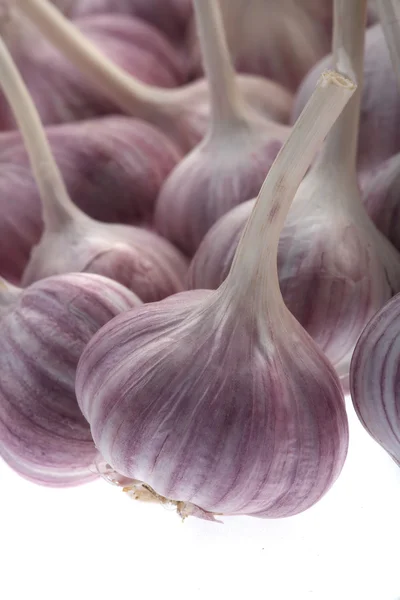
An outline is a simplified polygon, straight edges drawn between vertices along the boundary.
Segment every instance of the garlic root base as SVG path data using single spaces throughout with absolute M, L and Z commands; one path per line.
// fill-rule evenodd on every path
M 202 509 L 193 503 L 169 499 L 159 494 L 149 485 L 139 480 L 131 479 L 121 475 L 117 472 L 108 464 L 98 462 L 96 466 L 97 472 L 107 481 L 112 484 L 117 486 L 132 499 L 143 502 L 159 504 L 167 508 L 174 508 L 183 521 L 189 516 L 193 516 L 204 520 L 222 523 L 220 520 L 214 517 L 220 513 L 212 513 Z

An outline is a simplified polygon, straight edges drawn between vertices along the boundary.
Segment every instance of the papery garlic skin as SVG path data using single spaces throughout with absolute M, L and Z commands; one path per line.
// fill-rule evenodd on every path
M 70 272 L 82 272 L 93 273 L 114 279 L 134 292 L 144 302 L 156 301 L 183 290 L 187 269 L 186 259 L 170 243 L 151 231 L 121 225 L 105 224 L 86 219 L 82 213 L 79 218 L 73 221 L 61 231 L 45 231 L 38 245 L 34 248 L 22 278 L 22 285 L 26 286 L 45 277 Z
M 370 435 L 384 448 L 400 467 L 400 406 L 399 383 L 400 349 L 400 295 L 398 294 L 387 303 L 369 322 L 359 339 L 352 358 L 350 376 L 350 386 L 351 396 L 355 410 L 361 422 Z
M 92 479 L 96 476 L 94 465 L 97 452 L 91 436 L 89 426 L 78 406 L 74 390 L 76 368 L 81 354 L 85 346 L 98 329 L 118 314 L 141 304 L 136 296 L 118 283 L 96 275 L 82 274 L 69 274 L 43 280 L 22 291 L 14 302 L 11 310 L 0 321 L 0 369 L 1 373 L 0 400 L 0 455 L 15 470 L 26 478 L 43 485 L 56 486 L 76 485 Z
M 172 172 L 163 185 L 157 202 L 154 221 L 157 230 L 189 256 L 193 256 L 207 232 L 219 218 L 237 205 L 257 195 L 265 177 L 289 132 L 289 128 L 272 122 L 267 125 L 262 119 L 255 118 L 252 122 L 244 122 L 238 131 L 226 132 L 220 136 L 209 136 L 182 161 Z
M 238 87 L 224 33 L 222 16 L 218 3 L 211 0 L 194 0 L 194 8 L 204 64 L 210 91 L 211 114 L 207 134 L 202 143 L 191 152 L 169 176 L 162 188 L 156 205 L 155 224 L 157 230 L 184 251 L 187 255 L 192 256 L 210 227 L 231 208 L 257 194 L 276 156 L 289 133 L 289 128 L 260 117 L 247 104 Z
M 352 353 L 361 332 L 370 319 L 400 288 L 400 255 L 375 227 L 361 206 L 355 203 L 351 207 L 348 203 L 350 184 L 337 178 L 335 187 L 327 172 L 326 179 L 304 181 L 299 190 L 282 232 L 279 244 L 278 265 L 280 288 L 286 305 L 326 355 L 335 368 L 344 387 L 348 389 L 348 375 Z M 325 203 L 325 194 L 332 194 L 331 202 Z M 354 194 L 360 193 L 355 189 Z
M 347 421 L 340 387 L 332 368 L 288 311 L 283 310 L 272 327 L 267 317 L 260 325 L 261 334 L 255 342 L 243 337 L 244 322 L 231 321 L 231 311 L 216 303 L 212 292 L 197 291 L 177 295 L 165 301 L 117 317 L 94 337 L 82 356 L 77 373 L 76 388 L 79 405 L 89 422 L 95 443 L 105 460 L 124 476 L 144 481 L 159 494 L 173 500 L 191 503 L 210 513 L 243 514 L 265 517 L 284 517 L 303 511 L 317 501 L 333 483 L 341 469 L 347 452 Z M 155 368 L 162 360 L 162 369 Z M 279 329 L 282 336 L 273 335 Z
M 118 473 L 132 480 L 134 494 L 138 481 L 149 487 L 151 497 L 159 495 L 176 505 L 180 514 L 187 515 L 197 506 L 202 515 L 227 514 L 245 514 L 263 517 L 281 517 L 295 514 L 309 507 L 327 491 L 341 470 L 348 447 L 348 428 L 343 396 L 337 376 L 325 357 L 284 305 L 279 289 L 276 261 L 279 234 L 296 191 L 328 131 L 357 87 L 347 78 L 337 73 L 326 73 L 319 82 L 315 92 L 269 172 L 243 235 L 227 280 L 216 292 L 201 290 L 175 295 L 161 302 L 149 304 L 114 319 L 91 340 L 81 357 L 77 372 L 76 391 L 79 406 L 90 424 L 93 438 L 104 460 Z
M 241 235 L 254 207 L 256 200 L 252 199 L 239 205 L 228 212 L 216 222 L 203 239 L 190 264 L 187 280 L 189 289 L 217 289 L 225 280 L 230 270 Z
M 345 389 L 348 389 L 348 375 L 351 357 L 360 333 L 371 318 L 400 288 L 400 256 L 396 250 L 375 227 L 359 204 L 349 205 L 347 201 L 350 183 L 326 172 L 324 177 L 314 177 L 311 172 L 300 186 L 280 236 L 278 255 L 278 273 L 281 292 L 286 306 L 321 348 L 335 368 Z M 229 271 L 241 235 L 256 201 L 252 200 L 236 208 L 219 220 L 204 239 L 192 261 L 188 276 L 188 285 L 190 289 L 206 288 L 215 289 L 224 281 Z M 333 197 L 327 203 L 327 193 Z

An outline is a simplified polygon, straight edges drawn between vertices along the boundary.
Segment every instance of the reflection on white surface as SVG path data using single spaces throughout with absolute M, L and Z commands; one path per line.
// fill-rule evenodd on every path
M 40 600 L 165 598 L 174 600 L 246 598 L 277 600 L 400 600 L 400 470 L 378 445 L 368 438 L 348 402 L 351 440 L 348 458 L 342 474 L 332 489 L 319 504 L 303 514 L 285 520 L 264 520 L 241 517 L 225 518 L 223 526 L 189 518 L 183 524 L 175 513 L 158 506 L 138 504 L 128 499 L 119 489 L 100 481 L 78 488 L 63 490 L 43 488 L 24 481 L 0 461 L 0 532 L 1 598 L 5 600 L 32 598 Z

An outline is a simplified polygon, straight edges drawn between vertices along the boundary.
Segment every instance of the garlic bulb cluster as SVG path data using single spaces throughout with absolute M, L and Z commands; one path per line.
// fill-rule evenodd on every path
M 79 405 L 89 423 L 96 446 L 106 462 L 125 479 L 130 477 L 133 496 L 171 501 L 182 515 L 193 514 L 210 518 L 217 514 L 244 514 L 262 517 L 283 517 L 301 512 L 316 502 L 329 489 L 341 470 L 347 451 L 348 429 L 343 396 L 337 376 L 326 358 L 285 306 L 279 291 L 276 261 L 279 235 L 295 192 L 328 131 L 354 91 L 351 81 L 336 73 L 326 73 L 270 170 L 239 246 L 228 278 L 216 292 L 201 290 L 182 293 L 118 316 L 94 336 L 82 355 L 77 371 L 76 390 Z
M 212 113 L 208 133 L 201 143 L 175 168 L 162 187 L 155 211 L 155 226 L 158 231 L 188 255 L 192 257 L 206 233 L 218 219 L 236 205 L 253 197 L 257 194 L 282 144 L 289 132 L 289 128 L 261 117 L 247 106 L 237 87 L 223 32 L 221 15 L 214 0 L 194 0 L 194 5 L 210 91 Z
M 45 228 L 42 238 L 33 251 L 22 278 L 24 286 L 51 275 L 72 272 L 92 272 L 112 278 L 134 291 L 144 301 L 158 300 L 183 289 L 183 282 L 186 272 L 186 262 L 183 256 L 165 240 L 148 230 L 122 225 L 101 223 L 90 218 L 78 209 L 70 199 L 46 138 L 34 105 L 5 45 L 0 40 L 0 59 L 1 65 L 0 82 L 14 112 L 24 138 L 41 195 Z
M 182 87 L 169 90 L 147 85 L 130 76 L 111 61 L 83 36 L 75 26 L 70 22 L 46 0 L 14 0 L 17 6 L 40 30 L 44 36 L 72 61 L 87 78 L 126 114 L 145 120 L 159 128 L 176 142 L 182 150 L 189 151 L 201 140 L 207 127 L 207 117 L 209 110 L 207 80 L 197 81 Z M 238 84 L 246 101 L 254 110 L 279 122 L 288 122 L 292 105 L 292 95 L 280 85 L 260 77 L 243 75 L 238 77 Z
M 30 23 L 29 19 L 15 9 L 17 3 L 12 0 L 2 0 L 3 11 L 9 6 L 9 18 L 2 20 L 2 35 L 25 81 L 37 107 L 43 123 L 48 124 L 62 123 L 120 112 L 118 106 L 105 94 L 100 91 L 67 59 L 54 48 Z M 146 84 L 172 88 L 187 81 L 186 69 L 178 53 L 161 33 L 141 20 L 117 14 L 98 14 L 76 21 L 75 25 L 83 36 L 87 37 L 95 48 L 101 48 L 102 52 L 122 70 Z M 0 96 L 1 107 L 0 120 L 1 129 L 15 128 L 15 122 L 4 97 Z
M 396 295 L 379 311 L 375 315 L 368 324 L 359 339 L 351 362 L 350 383 L 351 395 L 354 407 L 361 422 L 370 434 L 389 454 L 400 466 L 400 397 L 399 393 L 400 353 L 400 295 Z
M 21 291 L 0 280 L 0 369 L 1 375 L 0 398 L 0 456 L 18 473 L 34 482 L 52 486 L 78 485 L 96 477 L 95 463 L 97 452 L 91 436 L 89 426 L 78 407 L 74 390 L 76 368 L 83 349 L 97 330 L 118 314 L 140 305 L 140 300 L 131 292 L 116 282 L 92 274 L 68 274 L 45 279 Z
M 323 149 L 299 188 L 280 237 L 278 257 L 278 268 L 280 287 L 286 306 L 307 331 L 333 364 L 345 389 L 347 389 L 350 360 L 358 337 L 369 320 L 400 288 L 400 255 L 371 222 L 362 204 L 355 167 L 362 72 L 364 25 L 366 13 L 366 0 L 354 0 L 351 5 L 344 0 L 335 0 L 335 15 L 334 57 L 337 71 L 354 73 L 360 87 L 329 134 Z M 190 278 L 191 286 L 195 288 L 214 287 L 224 280 L 240 234 L 253 205 L 249 202 L 214 228 L 205 239 L 193 261 Z

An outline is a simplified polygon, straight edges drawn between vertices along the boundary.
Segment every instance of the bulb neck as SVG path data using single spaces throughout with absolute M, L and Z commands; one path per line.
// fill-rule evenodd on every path
M 220 130 L 239 123 L 243 120 L 243 99 L 240 94 L 236 81 L 236 76 L 229 53 L 219 3 L 214 0 L 194 0 L 194 7 L 204 66 L 210 90 L 211 110 L 211 130 Z
M 334 69 L 352 79 L 357 83 L 357 89 L 351 100 L 345 108 L 329 134 L 321 154 L 326 164 L 338 164 L 343 171 L 347 170 L 356 173 L 357 147 L 359 127 L 361 96 L 363 82 L 364 50 L 365 32 L 367 12 L 367 0 L 334 0 L 333 54 Z
M 289 137 L 281 149 L 266 178 L 241 238 L 230 271 L 222 289 L 223 295 L 229 294 L 236 306 L 251 303 L 257 311 L 267 312 L 273 309 L 281 311 L 279 304 L 284 304 L 280 293 L 277 269 L 277 258 L 279 238 L 292 202 L 300 184 L 328 132 L 355 91 L 355 85 L 348 79 L 334 72 L 327 72 L 322 75 L 314 92 L 294 126 Z
M 15 286 L 6 281 L 3 277 L 0 277 L 0 318 L 2 317 L 10 311 L 17 300 L 19 296 L 22 292 L 22 289 Z
M 58 231 L 73 220 L 85 215 L 74 205 L 70 199 L 60 172 L 56 163 L 37 110 L 7 47 L 2 38 L 0 38 L 0 81 L 1 87 L 9 103 L 24 141 L 39 190 L 41 197 L 45 229 L 51 231 Z

